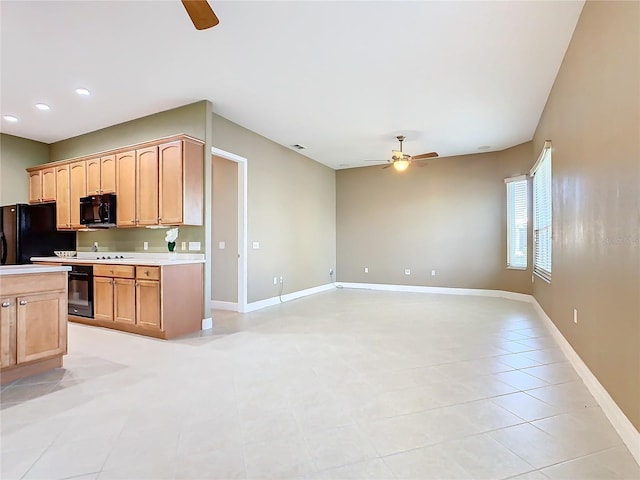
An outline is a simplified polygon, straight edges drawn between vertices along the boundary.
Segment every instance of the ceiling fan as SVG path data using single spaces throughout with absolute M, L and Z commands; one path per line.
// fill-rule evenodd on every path
M 392 166 L 398 171 L 402 172 L 407 169 L 412 162 L 419 160 L 438 157 L 438 154 L 435 152 L 431 152 L 423 154 L 412 156 L 407 154 L 402 151 L 402 143 L 405 139 L 405 137 L 401 135 L 396 137 L 400 144 L 400 148 L 398 151 L 394 150 L 392 151 L 393 155 L 391 160 L 388 160 L 389 164 L 384 166 L 383 168 L 388 168 Z M 421 164 L 416 164 L 421 166 Z
M 204 30 L 216 26 L 219 22 L 219 20 L 206 0 L 181 0 L 183 5 L 197 30 Z

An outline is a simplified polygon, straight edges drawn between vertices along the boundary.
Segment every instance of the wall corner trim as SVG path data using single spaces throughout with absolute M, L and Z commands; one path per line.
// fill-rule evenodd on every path
M 531 302 L 534 308 L 548 329 L 575 370 L 581 378 L 587 388 L 594 397 L 611 423 L 638 464 L 640 465 L 640 433 L 626 416 L 576 352 L 544 311 L 535 298 L 531 295 Z

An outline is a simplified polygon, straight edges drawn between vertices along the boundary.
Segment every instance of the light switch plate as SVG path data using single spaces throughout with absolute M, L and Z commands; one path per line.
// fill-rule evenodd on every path
M 254 241 L 253 243 L 252 241 L 252 248 L 255 249 L 259 249 L 260 247 L 260 243 L 258 241 Z
M 188 242 L 188 247 L 189 251 L 199 251 L 200 249 L 200 242 Z
M 181 241 L 181 250 L 187 250 L 187 242 L 183 241 L 182 243 Z
M 405 269 L 404 271 L 405 275 L 409 275 L 411 274 L 411 270 L 409 269 Z
M 220 241 L 219 244 L 219 249 L 225 249 L 225 247 L 226 245 L 224 241 Z

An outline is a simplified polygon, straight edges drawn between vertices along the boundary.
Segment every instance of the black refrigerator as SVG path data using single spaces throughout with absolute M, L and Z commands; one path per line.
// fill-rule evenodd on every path
M 24 264 L 31 263 L 30 258 L 36 256 L 53 256 L 55 250 L 76 250 L 76 232 L 70 231 L 56 231 L 56 203 L 46 203 L 37 205 L 19 204 L 0 207 L 0 264 L 5 265 Z

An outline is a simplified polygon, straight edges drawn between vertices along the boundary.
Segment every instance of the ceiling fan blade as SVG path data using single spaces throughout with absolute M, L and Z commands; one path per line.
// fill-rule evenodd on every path
M 438 153 L 434 152 L 430 152 L 430 153 L 421 154 L 421 155 L 412 156 L 413 161 L 414 160 L 417 160 L 429 158 L 433 158 L 438 157 Z
M 207 29 L 218 25 L 219 20 L 206 0 L 181 0 L 196 29 L 201 30 Z

